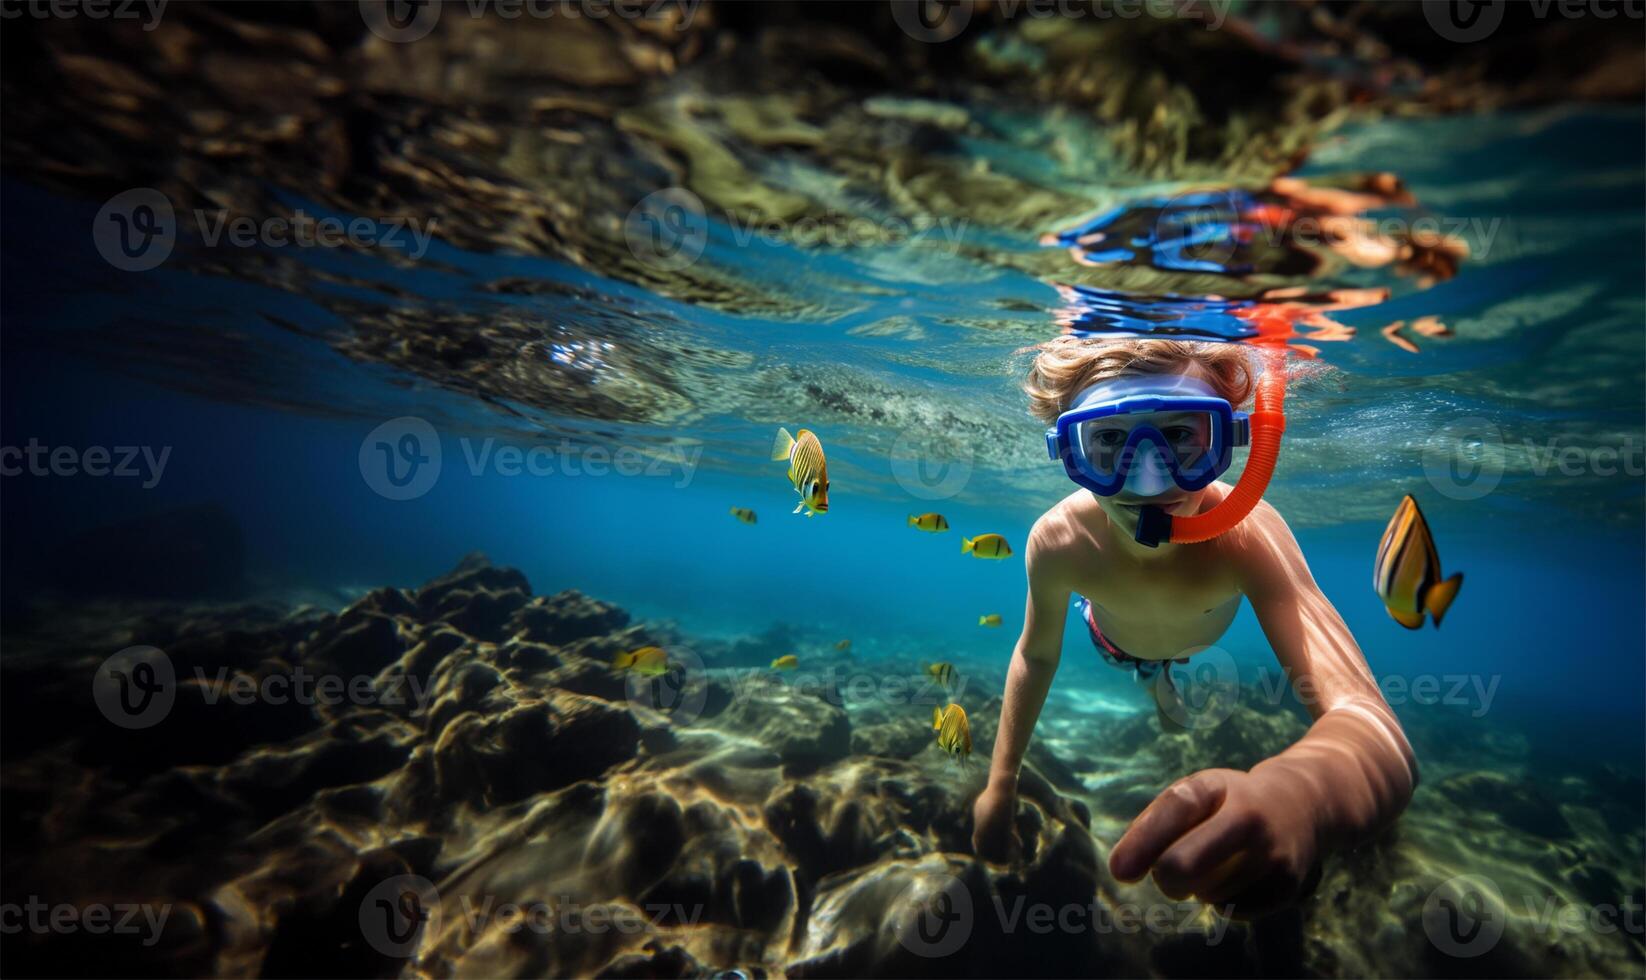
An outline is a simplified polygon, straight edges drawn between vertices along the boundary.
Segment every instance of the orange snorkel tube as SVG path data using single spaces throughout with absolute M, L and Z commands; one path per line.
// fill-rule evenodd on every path
M 1174 516 L 1157 507 L 1142 508 L 1135 539 L 1146 546 L 1155 548 L 1163 540 L 1176 544 L 1198 543 L 1213 539 L 1231 530 L 1253 510 L 1264 495 L 1276 465 L 1285 426 L 1284 403 L 1286 387 L 1285 346 L 1264 346 L 1265 370 L 1257 382 L 1254 409 L 1249 415 L 1250 445 L 1247 463 L 1237 484 L 1222 501 L 1206 512 L 1187 516 Z

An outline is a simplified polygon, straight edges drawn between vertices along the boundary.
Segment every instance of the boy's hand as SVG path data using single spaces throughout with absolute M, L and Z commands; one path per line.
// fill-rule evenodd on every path
M 1015 792 L 999 787 L 992 780 L 973 805 L 974 827 L 972 840 L 975 854 L 987 860 L 1001 862 L 1006 860 L 1011 850 L 1016 804 Z
M 1205 770 L 1180 780 L 1162 793 L 1134 820 L 1110 854 L 1110 871 L 1119 881 L 1138 881 L 1152 869 L 1157 886 L 1170 898 L 1181 899 L 1191 895 L 1215 907 L 1233 906 L 1232 913 L 1239 918 L 1257 917 L 1287 905 L 1309 893 L 1318 881 L 1320 846 L 1306 784 L 1281 768 L 1259 769 L 1249 773 L 1224 769 Z

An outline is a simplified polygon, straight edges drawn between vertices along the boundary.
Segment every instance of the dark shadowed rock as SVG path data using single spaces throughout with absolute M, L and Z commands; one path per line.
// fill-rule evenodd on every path
M 521 635 L 523 639 L 554 645 L 565 644 L 575 640 L 608 634 L 629 625 L 629 614 L 616 606 L 590 598 L 575 590 L 569 590 L 547 597 L 536 597 L 515 612 L 509 625 L 510 635 Z
M 436 783 L 445 798 L 486 806 L 510 803 L 584 779 L 595 778 L 613 765 L 633 758 L 638 751 L 640 728 L 631 713 L 599 699 L 553 692 L 548 701 L 528 701 L 490 718 L 471 711 L 453 718 L 442 730 L 435 748 Z

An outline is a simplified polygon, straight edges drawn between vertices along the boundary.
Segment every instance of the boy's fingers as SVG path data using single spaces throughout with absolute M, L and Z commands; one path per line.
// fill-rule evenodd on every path
M 1253 896 L 1260 882 L 1273 875 L 1273 869 L 1262 861 L 1246 860 L 1239 863 L 1231 873 L 1216 883 L 1196 893 L 1197 898 L 1220 913 L 1232 918 L 1246 919 L 1251 917 L 1253 906 L 1243 901 Z
M 1173 842 L 1216 812 L 1225 799 L 1225 783 L 1220 772 L 1213 770 L 1196 774 L 1174 784 L 1161 794 L 1134 820 L 1111 853 L 1109 864 L 1111 873 L 1116 879 L 1129 882 L 1141 879 Z
M 1221 813 L 1200 824 L 1178 840 L 1155 862 L 1153 872 L 1156 883 L 1168 897 L 1179 899 L 1215 888 L 1220 881 L 1238 872 L 1244 850 L 1258 838 L 1262 824 L 1255 819 L 1229 816 Z

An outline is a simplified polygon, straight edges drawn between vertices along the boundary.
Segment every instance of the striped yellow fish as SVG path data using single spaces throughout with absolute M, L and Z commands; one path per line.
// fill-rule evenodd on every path
M 798 664 L 798 657 L 794 654 L 788 654 L 775 659 L 770 663 L 770 668 L 774 670 L 791 670 L 797 668 Z
M 922 531 L 935 533 L 949 530 L 949 524 L 941 514 L 933 513 L 929 513 L 921 515 L 908 515 L 907 524 Z
M 940 684 L 946 687 L 954 681 L 955 669 L 949 662 L 941 662 L 927 665 L 924 669 L 926 673 L 932 677 Z
M 1374 587 L 1392 618 L 1409 629 L 1421 629 L 1426 611 L 1437 628 L 1459 591 L 1463 577 L 1461 572 L 1443 580 L 1438 553 L 1430 530 L 1414 498 L 1407 494 L 1399 504 L 1380 541 L 1374 565 Z
M 623 671 L 631 670 L 646 675 L 660 675 L 666 673 L 669 668 L 665 651 L 655 646 L 646 646 L 629 652 L 617 654 L 613 660 L 612 668 Z
M 962 538 L 962 553 L 985 559 L 1002 559 L 1012 556 L 1012 551 L 1004 537 L 998 534 L 986 534 L 973 538 Z
M 789 464 L 788 477 L 802 499 L 793 512 L 798 513 L 805 509 L 808 517 L 827 512 L 829 483 L 827 476 L 825 455 L 818 437 L 809 429 L 800 428 L 798 438 L 790 435 L 786 428 L 780 428 L 774 441 L 771 454 L 772 461 L 788 460 Z
M 756 513 L 751 508 L 731 507 L 729 511 L 731 515 L 743 523 L 750 525 L 756 524 L 758 519 Z
M 838 651 L 844 652 L 850 649 L 851 643 L 852 642 L 849 638 L 838 641 L 833 647 Z
M 978 622 L 979 626 L 999 627 L 1002 623 L 1002 618 L 1001 614 L 989 614 L 985 615 L 980 615 Z
M 965 711 L 957 704 L 951 703 L 943 708 L 934 707 L 933 730 L 937 732 L 937 743 L 940 749 L 964 762 L 971 753 L 972 747 L 969 723 Z

